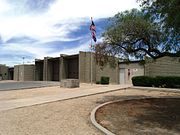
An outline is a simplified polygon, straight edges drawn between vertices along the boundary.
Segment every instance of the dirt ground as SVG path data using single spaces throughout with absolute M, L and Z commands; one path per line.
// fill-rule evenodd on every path
M 93 126 L 90 120 L 90 114 L 93 109 L 97 106 L 103 103 L 114 100 L 134 98 L 141 97 L 164 97 L 169 96 L 176 97 L 180 97 L 180 93 L 163 92 L 155 91 L 149 91 L 130 89 L 121 90 L 114 92 L 110 92 L 106 93 L 73 99 L 63 101 L 59 101 L 45 104 L 38 105 L 26 107 L 10 110 L 4 111 L 0 111 L 0 135 L 104 135 L 100 131 Z M 52 89 L 52 88 L 48 90 L 50 91 Z
M 50 87 L 36 88 L 32 89 L 18 90 L 1 91 L 0 92 L 0 101 L 5 100 L 12 100 L 17 99 L 28 98 L 41 96 L 50 95 L 54 95 L 59 94 L 63 91 L 61 90 L 62 91 L 58 90 L 61 89 L 57 86 L 53 86 L 55 87 Z
M 122 101 L 115 103 L 110 104 L 103 107 L 98 110 L 96 114 L 96 117 L 99 123 L 114 133 L 118 135 L 122 135 L 133 134 L 142 135 L 146 134 L 151 135 L 179 135 L 180 133 L 180 97 L 178 98 L 154 98 L 146 99 L 134 100 Z

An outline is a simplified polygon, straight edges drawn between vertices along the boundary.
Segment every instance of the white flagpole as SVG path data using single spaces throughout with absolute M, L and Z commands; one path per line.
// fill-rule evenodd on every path
M 91 49 L 90 47 L 91 51 L 91 86 L 93 84 L 92 80 L 93 76 L 92 71 L 92 45 L 93 47 L 92 42 L 92 30 L 91 33 Z M 92 21 L 92 16 L 91 18 L 91 23 Z

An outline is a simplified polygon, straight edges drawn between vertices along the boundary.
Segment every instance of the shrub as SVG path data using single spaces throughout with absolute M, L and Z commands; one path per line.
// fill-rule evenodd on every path
M 103 76 L 101 78 L 101 82 L 100 80 L 101 84 L 109 84 L 109 79 L 111 78 Z
M 137 76 L 132 78 L 132 82 L 134 86 L 141 86 L 152 87 L 154 83 L 152 82 L 154 82 L 153 77 L 145 76 Z
M 100 84 L 100 81 L 96 81 L 96 84 Z
M 173 88 L 180 88 L 180 77 L 172 76 L 158 76 L 154 77 L 144 76 L 135 76 L 137 77 L 133 77 L 132 80 L 134 86 L 144 86 L 149 87 L 153 86 L 158 87 Z

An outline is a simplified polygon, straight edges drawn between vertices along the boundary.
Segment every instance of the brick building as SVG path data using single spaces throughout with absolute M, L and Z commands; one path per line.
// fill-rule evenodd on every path
M 73 55 L 60 55 L 60 57 L 54 58 L 49 57 L 45 57 L 44 60 L 36 60 L 35 63 L 35 80 L 40 81 L 60 81 L 63 79 L 71 79 L 69 78 L 79 79 L 81 83 L 82 82 L 88 83 L 91 82 L 91 67 L 92 69 L 92 80 L 95 84 L 95 82 L 100 80 L 101 76 L 109 76 L 110 78 L 110 83 L 119 83 L 119 73 L 118 64 L 116 68 L 112 68 L 109 66 L 108 65 L 103 68 L 103 70 L 99 69 L 101 68 L 95 63 L 94 55 L 92 58 L 92 68 L 91 65 L 91 53 L 89 52 L 79 52 L 79 54 Z
M 33 65 L 29 65 L 23 64 L 25 65 L 15 65 L 14 68 L 14 80 L 17 81 L 34 81 L 35 79 L 34 75 L 35 77 L 35 66 Z
M 102 70 L 96 63 L 93 55 L 91 58 L 91 53 L 89 52 L 79 52 L 79 54 L 73 55 L 67 55 L 61 54 L 60 57 L 53 58 L 51 57 L 46 57 L 45 56 L 43 60 L 35 60 L 35 65 L 19 65 L 14 67 L 14 80 L 23 81 L 30 81 L 34 80 L 39 81 L 60 81 L 63 79 L 79 79 L 80 82 L 89 83 L 91 82 L 91 73 L 92 75 L 92 80 L 94 84 L 96 81 L 100 81 L 101 76 L 106 76 L 110 77 L 110 83 L 113 84 L 130 84 L 132 83 L 131 78 L 134 76 L 144 75 L 149 76 L 180 76 L 180 57 L 162 57 L 155 60 L 150 59 L 146 60 L 144 65 L 140 61 L 127 62 L 121 62 L 117 63 L 115 68 L 113 68 L 108 65 L 104 66 Z M 91 59 L 92 57 L 92 67 L 91 64 Z M 91 67 L 92 69 L 92 74 L 91 71 Z

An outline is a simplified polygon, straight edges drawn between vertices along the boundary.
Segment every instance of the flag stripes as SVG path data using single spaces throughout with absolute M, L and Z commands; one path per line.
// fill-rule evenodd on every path
M 96 36 L 96 27 L 92 19 L 92 16 L 91 18 L 91 22 L 90 29 L 92 37 L 92 38 L 94 41 L 95 43 L 97 41 Z

